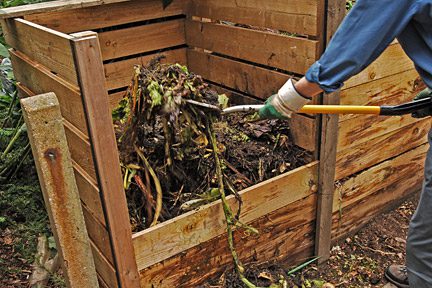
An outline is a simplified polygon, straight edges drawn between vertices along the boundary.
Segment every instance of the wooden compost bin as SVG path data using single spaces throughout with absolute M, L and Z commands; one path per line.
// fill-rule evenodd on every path
M 310 0 L 244 1 L 226 0 L 176 0 L 164 10 L 160 0 L 86 1 L 57 1 L 2 10 L 2 27 L 11 50 L 12 63 L 22 98 L 53 91 L 59 100 L 92 250 L 101 287 L 194 287 L 227 268 L 232 262 L 227 244 L 223 211 L 219 201 L 132 235 L 111 117 L 111 109 L 118 103 L 131 79 L 133 65 L 143 63 L 163 53 L 169 62 L 187 64 L 190 70 L 201 75 L 219 91 L 227 94 L 237 103 L 257 102 L 274 93 L 290 76 L 301 77 L 312 63 L 317 60 L 344 13 L 345 0 Z M 381 118 L 341 116 L 337 141 L 337 117 L 315 117 L 311 115 L 296 115 L 289 124 L 295 144 L 326 160 L 316 161 L 242 191 L 243 205 L 241 219 L 260 230 L 259 236 L 236 235 L 237 250 L 243 261 L 287 260 L 292 263 L 298 263 L 315 254 L 328 255 L 331 233 L 334 240 L 355 230 L 371 217 L 419 188 L 428 120 L 415 120 L 408 117 Z M 400 61 L 400 46 L 393 44 L 376 64 L 350 81 L 340 95 L 341 103 L 366 104 L 403 101 L 412 98 L 417 75 L 408 61 Z M 339 101 L 339 94 L 334 94 L 323 102 Z M 334 194 L 334 179 L 338 185 Z

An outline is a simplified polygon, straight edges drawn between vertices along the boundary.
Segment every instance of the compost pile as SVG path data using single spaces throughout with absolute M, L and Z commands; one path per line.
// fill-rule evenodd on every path
M 232 115 L 222 115 L 216 111 L 187 102 L 189 100 L 217 105 L 222 108 L 227 106 L 228 98 L 210 89 L 200 76 L 189 72 L 186 67 L 176 64 L 172 65 L 162 64 L 157 60 L 153 60 L 147 67 L 136 66 L 134 76 L 128 91 L 118 107 L 113 113 L 132 226 L 134 231 L 138 231 L 220 198 L 222 193 L 237 195 L 237 191 L 305 164 L 310 161 L 310 155 L 305 151 L 293 145 L 290 138 L 289 127 L 286 121 L 276 120 L 256 120 L 253 115 L 240 114 Z

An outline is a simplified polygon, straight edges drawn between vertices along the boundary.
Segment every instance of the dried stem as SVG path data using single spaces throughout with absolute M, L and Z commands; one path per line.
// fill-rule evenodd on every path
M 233 229 L 236 225 L 235 222 L 237 222 L 227 201 L 224 188 L 224 182 L 222 168 L 220 159 L 218 153 L 217 143 L 216 138 L 212 125 L 211 120 L 207 120 L 207 125 L 208 133 L 211 140 L 213 151 L 216 167 L 216 174 L 217 174 L 219 190 L 222 202 L 222 204 L 227 225 L 228 243 L 234 262 L 236 271 L 239 275 L 240 280 L 249 288 L 255 288 L 256 286 L 247 279 L 244 275 L 244 268 L 241 263 L 238 257 L 234 244 Z
M 162 190 L 160 182 L 155 172 L 142 152 L 135 144 L 134 146 L 135 150 L 138 155 L 144 163 L 146 167 L 150 173 L 153 179 L 155 186 L 157 194 L 156 203 L 156 207 L 153 220 L 150 226 L 155 226 L 160 215 L 162 208 Z

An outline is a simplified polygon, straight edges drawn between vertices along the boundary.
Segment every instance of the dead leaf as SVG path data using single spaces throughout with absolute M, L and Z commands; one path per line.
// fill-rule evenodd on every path
M 274 282 L 274 280 L 271 274 L 267 272 L 261 272 L 258 276 L 258 278 L 269 280 L 269 281 Z

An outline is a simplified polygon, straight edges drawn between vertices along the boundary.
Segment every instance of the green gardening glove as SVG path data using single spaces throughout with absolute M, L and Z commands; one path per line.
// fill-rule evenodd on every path
M 417 118 L 422 118 L 430 116 L 432 116 L 432 106 L 430 106 L 430 107 L 422 109 L 412 113 L 412 117 Z M 432 97 L 432 90 L 428 88 L 426 88 L 415 96 L 414 100 L 418 100 Z
M 312 99 L 299 94 L 294 86 L 294 82 L 290 79 L 279 89 L 278 93 L 273 95 L 266 100 L 264 107 L 259 110 L 259 115 L 261 119 L 287 119 L 291 117 L 292 113 L 296 113 L 298 111 Z
M 287 119 L 289 118 L 283 115 L 279 112 L 276 109 L 271 103 L 274 97 L 277 97 L 277 94 L 270 96 L 265 102 L 265 105 L 259 111 L 259 115 L 261 119 Z

